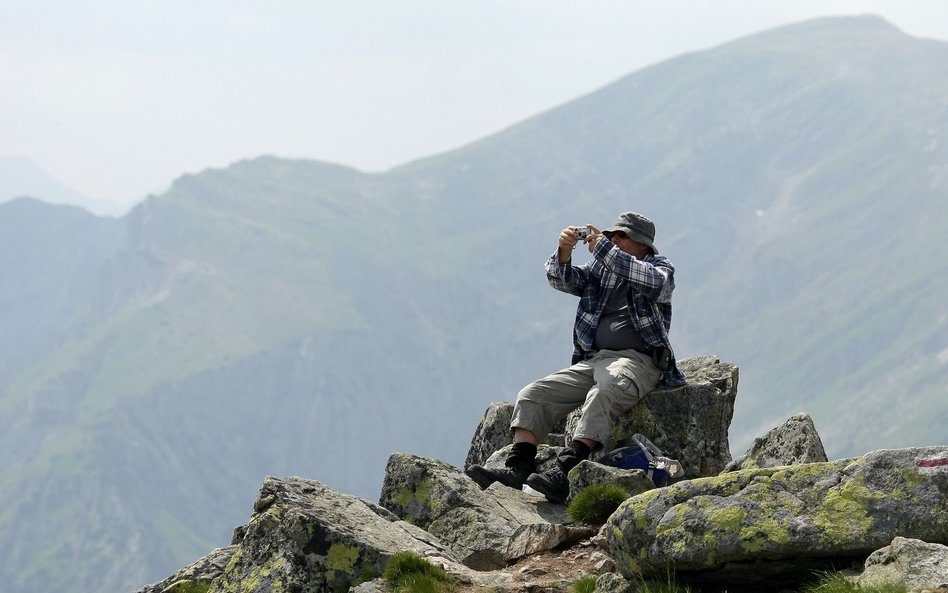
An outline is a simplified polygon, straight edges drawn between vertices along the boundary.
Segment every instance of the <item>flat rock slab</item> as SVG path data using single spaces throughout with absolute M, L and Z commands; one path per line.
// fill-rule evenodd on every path
M 597 531 L 593 527 L 568 525 L 564 506 L 549 503 L 542 497 L 532 496 L 496 483 L 483 491 L 458 468 L 437 460 L 396 452 L 389 460 L 379 503 L 405 520 L 426 530 L 445 544 L 467 566 L 480 570 L 490 570 L 503 567 L 515 559 L 546 550 L 593 535 Z
M 781 579 L 781 567 L 798 574 L 809 563 L 816 565 L 829 560 L 864 558 L 899 535 L 936 543 L 948 543 L 948 446 L 876 451 L 856 459 L 732 472 L 721 476 L 685 481 L 630 498 L 612 515 L 605 528 L 609 547 L 623 575 L 663 575 L 667 566 L 674 565 L 678 576 L 699 575 L 705 580 L 717 574 L 722 579 L 741 579 L 751 583 L 764 572 Z

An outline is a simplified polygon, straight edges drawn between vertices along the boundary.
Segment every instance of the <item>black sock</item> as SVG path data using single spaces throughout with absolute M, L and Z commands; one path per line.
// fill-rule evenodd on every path
M 512 449 L 505 462 L 506 467 L 513 467 L 519 465 L 535 464 L 537 452 L 537 445 L 527 442 L 518 442 L 513 445 Z
M 583 460 L 588 459 L 591 449 L 581 441 L 573 440 L 570 445 L 563 449 L 557 457 L 557 461 L 560 468 L 563 473 L 568 473 L 571 469 L 577 465 Z
M 573 440 L 568 447 L 575 450 L 579 459 L 582 460 L 588 459 L 591 452 L 591 448 L 581 441 L 577 440 Z

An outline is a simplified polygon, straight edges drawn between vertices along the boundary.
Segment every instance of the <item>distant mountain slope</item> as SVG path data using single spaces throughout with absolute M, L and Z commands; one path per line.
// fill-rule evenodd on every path
M 113 219 L 98 218 L 75 206 L 53 206 L 26 197 L 0 204 L 0 235 L 2 242 L 0 253 L 0 334 L 0 378 L 28 357 L 42 357 L 48 353 L 34 351 L 42 341 L 77 314 L 76 306 L 96 291 L 101 267 L 118 246 L 122 225 Z
M 680 351 L 717 352 L 743 365 L 742 391 L 734 431 L 743 447 L 750 437 L 802 408 L 819 414 L 832 454 L 853 454 L 877 446 L 900 446 L 948 439 L 946 409 L 939 404 L 948 368 L 944 258 L 948 243 L 936 229 L 945 221 L 948 180 L 945 135 L 948 124 L 948 45 L 910 38 L 876 16 L 812 21 L 755 35 L 709 51 L 686 55 L 636 73 L 590 95 L 466 148 L 403 167 L 392 174 L 413 180 L 431 203 L 466 198 L 478 207 L 464 213 L 464 220 L 487 225 L 498 210 L 518 220 L 561 220 L 610 220 L 616 210 L 631 208 L 647 212 L 658 222 L 661 247 L 679 266 L 675 329 Z M 898 416 L 911 430 L 891 426 L 893 399 L 898 399 Z M 496 181 L 497 189 L 484 191 L 484 180 Z M 457 210 L 432 210 L 451 218 Z M 446 218 L 429 222 L 433 226 L 448 224 Z M 859 427 L 847 419 L 861 416 Z
M 92 213 L 102 216 L 119 216 L 128 209 L 109 202 L 90 198 L 65 186 L 33 161 L 25 157 L 3 156 L 0 159 L 0 203 L 22 197 L 32 197 L 48 203 L 78 206 Z
M 24 200 L 0 205 L 1 321 L 0 378 L 0 557 L 0 577 L 14 593 L 72 589 L 125 591 L 160 577 L 228 540 L 264 474 L 304 475 L 368 498 L 376 498 L 386 456 L 399 449 L 461 463 L 474 426 L 488 401 L 513 398 L 520 386 L 567 363 L 574 299 L 548 289 L 541 269 L 560 229 L 570 223 L 608 224 L 624 209 L 640 210 L 657 221 L 657 245 L 678 266 L 673 339 L 681 356 L 713 353 L 741 365 L 742 379 L 732 431 L 733 453 L 740 453 L 752 436 L 803 409 L 813 414 L 830 456 L 948 441 L 944 393 L 948 370 L 948 242 L 948 44 L 912 39 L 875 17 L 823 19 L 786 27 L 656 65 L 462 149 L 372 175 L 328 164 L 265 157 L 179 179 L 167 193 L 147 200 L 121 219 L 108 221 Z

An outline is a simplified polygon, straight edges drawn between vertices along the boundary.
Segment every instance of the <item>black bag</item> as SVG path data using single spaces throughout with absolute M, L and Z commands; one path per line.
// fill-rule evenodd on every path
M 636 434 L 628 440 L 628 444 L 610 451 L 603 456 L 601 463 L 623 469 L 640 469 L 659 487 L 667 485 L 669 478 L 680 478 L 684 473 L 680 463 L 676 460 L 665 457 L 663 453 L 643 435 Z

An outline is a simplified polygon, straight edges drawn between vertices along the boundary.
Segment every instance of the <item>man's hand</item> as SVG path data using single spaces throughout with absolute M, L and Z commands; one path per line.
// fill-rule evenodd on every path
M 591 224 L 586 224 L 589 228 L 590 232 L 588 237 L 583 241 L 586 243 L 590 253 L 593 253 L 596 245 L 603 236 L 600 230 L 595 226 Z
M 562 230 L 559 236 L 558 258 L 561 263 L 565 263 L 571 259 L 571 253 L 578 242 L 575 231 L 577 227 L 573 226 L 569 226 Z

